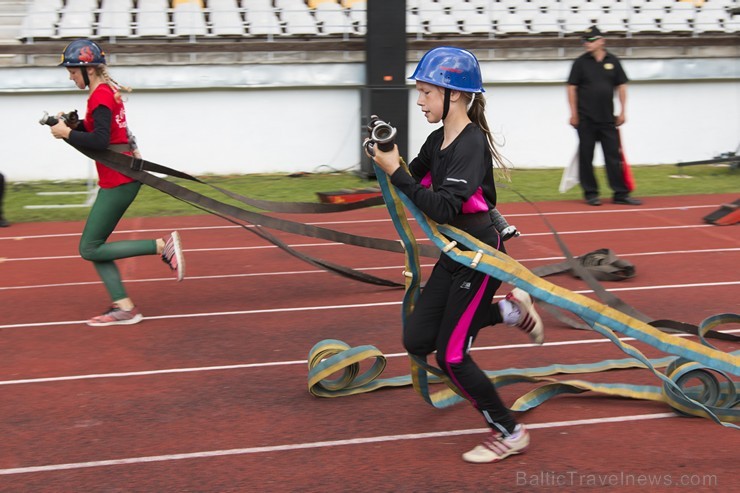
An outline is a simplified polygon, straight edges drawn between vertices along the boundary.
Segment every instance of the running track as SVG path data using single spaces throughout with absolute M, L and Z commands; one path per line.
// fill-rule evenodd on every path
M 531 450 L 496 465 L 467 465 L 459 457 L 483 438 L 483 421 L 467 403 L 436 411 L 407 387 L 335 399 L 318 399 L 307 393 L 307 353 L 316 342 L 330 338 L 356 345 L 373 344 L 389 358 L 384 377 L 409 374 L 408 364 L 400 342 L 400 291 L 367 285 L 314 269 L 242 229 L 211 216 L 125 219 L 113 239 L 158 237 L 175 228 L 182 233 L 188 267 L 187 279 L 178 285 L 156 256 L 119 262 L 130 293 L 147 320 L 132 327 L 90 328 L 83 321 L 105 309 L 107 297 L 91 265 L 76 256 L 81 222 L 17 224 L 0 231 L 0 492 L 370 492 L 592 491 L 604 485 L 616 491 L 738 491 L 737 458 L 740 434 L 704 419 L 678 417 L 665 404 L 589 395 L 556 398 L 519 417 L 532 431 Z M 636 265 L 636 278 L 603 285 L 647 315 L 697 324 L 712 314 L 739 311 L 740 229 L 707 225 L 700 219 L 735 195 L 648 198 L 641 207 L 607 205 L 590 209 L 576 201 L 538 204 L 575 255 L 606 246 Z M 547 344 L 534 348 L 517 330 L 501 326 L 485 329 L 476 344 L 476 359 L 484 369 L 543 366 L 555 363 L 584 363 L 625 356 L 593 332 L 568 329 L 545 313 Z M 401 282 L 402 256 L 279 233 L 279 237 L 305 253 Z M 501 210 L 525 235 L 508 243 L 509 253 L 530 268 L 563 259 L 551 234 L 529 204 L 505 204 Z M 342 214 L 289 216 L 293 219 L 368 236 L 396 238 L 384 208 Z M 657 379 L 643 369 L 584 377 L 593 380 L 658 385 Z M 589 293 L 582 282 L 564 273 L 547 279 L 576 291 Z M 514 386 L 501 389 L 508 404 L 532 387 Z M 715 342 L 723 350 L 738 350 L 737 344 Z M 661 356 L 653 349 L 635 344 L 650 357 Z M 736 325 L 721 329 L 739 333 Z M 432 259 L 423 259 L 427 273 Z

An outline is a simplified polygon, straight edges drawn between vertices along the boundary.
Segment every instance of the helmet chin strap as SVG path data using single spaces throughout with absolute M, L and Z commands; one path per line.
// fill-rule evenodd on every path
M 84 83 L 85 83 L 85 87 L 89 87 L 90 82 L 86 69 L 86 67 L 80 67 L 80 68 Z
M 449 111 L 450 103 L 451 89 L 447 88 L 445 88 L 444 100 L 443 105 L 443 113 L 442 118 L 443 122 L 444 120 L 447 116 Z

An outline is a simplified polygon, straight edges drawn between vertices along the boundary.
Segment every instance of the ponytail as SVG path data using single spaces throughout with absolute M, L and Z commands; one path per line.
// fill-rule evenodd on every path
M 467 114 L 471 121 L 477 125 L 485 135 L 490 153 L 492 157 L 494 166 L 501 169 L 508 180 L 509 177 L 509 171 L 504 159 L 496 148 L 495 141 L 489 127 L 485 114 L 486 101 L 484 96 L 480 93 L 462 93 L 465 98 L 468 99 L 468 107 Z
M 121 90 L 122 90 L 128 93 L 132 92 L 132 88 L 122 85 L 112 78 L 109 73 L 106 65 L 102 64 L 96 67 L 97 74 L 104 80 L 104 82 L 114 90 L 114 96 L 117 102 L 121 102 L 125 100 L 121 95 Z

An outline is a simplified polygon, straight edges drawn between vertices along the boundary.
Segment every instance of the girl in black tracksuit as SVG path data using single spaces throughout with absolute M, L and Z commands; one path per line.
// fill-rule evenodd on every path
M 480 68 L 474 55 L 468 51 L 452 47 L 438 47 L 425 54 L 413 75 L 419 95 L 417 102 L 430 124 L 442 121 L 444 125 L 430 134 L 417 156 L 409 164 L 410 174 L 400 167 L 397 147 L 387 153 L 376 149 L 374 158 L 379 167 L 390 176 L 391 182 L 435 222 L 455 226 L 500 251 L 505 251 L 503 242 L 491 219 L 491 212 L 497 203 L 492 162 L 502 165 L 487 125 Z M 424 358 L 436 350 L 437 364 L 484 417 L 492 432 L 483 443 L 462 456 L 465 461 L 479 463 L 495 462 L 524 451 L 529 443 L 528 431 L 518 424 L 502 402 L 494 386 L 470 356 L 469 350 L 480 328 L 502 322 L 519 327 L 531 335 L 534 341 L 541 344 L 543 339 L 542 323 L 534 308 L 531 297 L 522 289 L 514 289 L 504 300 L 492 305 L 492 299 L 501 281 L 456 262 L 445 254 L 441 254 L 404 328 L 403 341 L 408 353 Z

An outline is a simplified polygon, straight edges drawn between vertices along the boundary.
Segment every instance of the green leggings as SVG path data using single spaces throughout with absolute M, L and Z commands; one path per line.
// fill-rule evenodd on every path
M 80 240 L 79 251 L 82 258 L 93 263 L 111 298 L 114 302 L 127 297 L 119 271 L 114 260 L 123 258 L 147 255 L 153 255 L 157 253 L 156 240 L 131 240 L 105 243 L 128 208 L 135 198 L 141 186 L 140 182 L 132 182 L 114 188 L 106 189 L 99 189 L 96 199 L 91 209 Z

